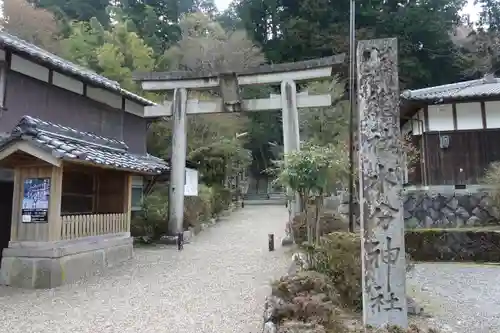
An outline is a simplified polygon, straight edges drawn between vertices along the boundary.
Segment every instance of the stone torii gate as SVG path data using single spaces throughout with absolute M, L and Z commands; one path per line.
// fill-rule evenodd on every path
M 176 234 L 183 231 L 184 194 L 183 195 L 186 152 L 187 144 L 186 115 L 241 112 L 253 112 L 277 110 L 282 110 L 283 123 L 284 151 L 286 153 L 300 149 L 298 114 L 298 108 L 319 107 L 326 107 L 332 105 L 331 95 L 310 95 L 306 92 L 297 93 L 296 82 L 304 82 L 332 77 L 333 66 L 343 64 L 345 57 L 344 53 L 330 57 L 299 62 L 270 65 L 264 65 L 239 72 L 209 73 L 177 72 L 158 72 L 135 76 L 136 80 L 140 82 L 145 91 L 174 91 L 172 101 L 166 101 L 161 105 L 146 107 L 145 117 L 173 117 L 173 132 L 171 166 L 169 229 Z M 240 95 L 240 86 L 259 85 L 281 84 L 281 95 L 272 94 L 269 98 L 243 100 Z M 195 91 L 212 90 L 218 92 L 221 97 L 206 101 L 188 99 L 188 90 Z M 298 196 L 296 193 L 290 203 L 290 219 L 300 210 Z M 283 244 L 289 243 L 291 239 L 289 224 L 287 228 L 287 239 L 283 239 Z

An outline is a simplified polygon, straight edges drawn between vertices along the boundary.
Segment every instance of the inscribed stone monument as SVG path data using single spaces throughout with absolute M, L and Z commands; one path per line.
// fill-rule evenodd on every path
M 359 42 L 357 50 L 359 126 L 359 154 L 360 196 L 363 269 L 363 314 L 364 324 L 376 327 L 395 325 L 405 328 L 408 326 L 405 282 L 405 257 L 402 191 L 402 152 L 399 111 L 399 97 L 397 63 L 397 39 L 380 39 Z

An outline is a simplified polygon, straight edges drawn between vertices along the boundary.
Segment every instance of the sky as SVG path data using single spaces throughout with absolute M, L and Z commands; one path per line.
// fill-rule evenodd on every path
M 215 3 L 219 11 L 223 11 L 224 10 L 228 7 L 232 0 L 215 0 Z M 0 1 L 1 3 L 1 0 Z
M 468 13 L 470 16 L 472 21 L 476 21 L 478 17 L 478 10 L 473 4 L 474 0 L 468 0 L 468 4 L 467 5 L 464 9 L 464 13 Z M 231 2 L 231 0 L 215 0 L 215 3 L 218 9 L 221 11 L 225 10 L 229 5 Z M 2 0 L 0 0 L 1 3 Z

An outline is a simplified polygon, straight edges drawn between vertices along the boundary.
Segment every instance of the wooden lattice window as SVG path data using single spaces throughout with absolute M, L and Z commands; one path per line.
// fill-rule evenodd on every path
M 94 213 L 95 207 L 96 180 L 94 175 L 95 174 L 77 171 L 67 171 L 65 170 L 63 174 L 62 191 L 61 213 L 64 215 L 71 214 L 83 214 Z

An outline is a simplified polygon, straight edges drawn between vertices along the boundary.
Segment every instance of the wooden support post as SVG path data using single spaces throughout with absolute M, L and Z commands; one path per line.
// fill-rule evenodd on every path
M 18 167 L 14 171 L 13 197 L 12 208 L 11 228 L 11 232 L 10 241 L 17 241 L 18 239 L 19 220 L 21 216 L 22 200 L 23 195 L 21 171 Z
M 57 167 L 53 166 L 52 170 L 50 186 L 49 209 L 48 210 L 49 232 L 49 240 L 54 241 L 61 240 L 62 234 L 61 207 L 62 195 L 63 167 Z
M 187 145 L 186 120 L 187 94 L 186 88 L 179 88 L 174 90 L 174 99 L 172 104 L 173 124 L 172 154 L 171 161 L 170 194 L 169 227 L 169 231 L 173 236 L 183 231 L 184 196 L 185 174 L 186 153 Z
M 286 154 L 300 150 L 300 141 L 298 115 L 297 100 L 296 86 L 295 81 L 287 80 L 282 82 L 281 87 L 281 94 L 282 100 L 281 104 L 283 108 L 282 113 L 283 132 L 284 140 L 284 153 Z M 293 243 L 291 225 L 296 214 L 300 212 L 300 198 L 298 193 L 294 193 L 289 189 L 287 189 L 287 197 L 291 197 L 293 198 L 288 206 L 289 208 L 289 220 L 286 229 L 286 236 L 282 241 L 282 245 L 289 245 Z
M 406 275 L 405 264 L 403 205 L 401 196 L 402 186 L 402 148 L 400 128 L 397 50 L 397 39 L 360 40 L 357 50 L 357 73 L 359 117 L 359 158 L 362 252 L 363 316 L 364 324 L 379 328 L 388 325 L 408 328 L 405 282 Z
M 126 174 L 125 176 L 124 187 L 124 192 L 123 213 L 125 214 L 126 220 L 126 229 L 125 231 L 130 233 L 131 218 L 132 198 L 132 175 L 130 174 Z

